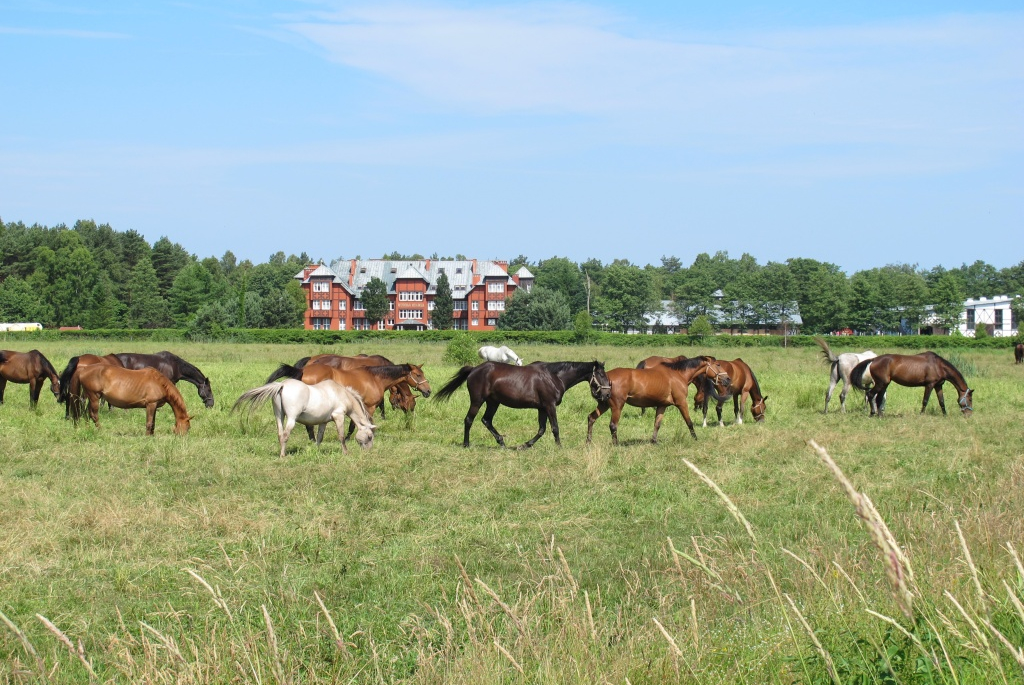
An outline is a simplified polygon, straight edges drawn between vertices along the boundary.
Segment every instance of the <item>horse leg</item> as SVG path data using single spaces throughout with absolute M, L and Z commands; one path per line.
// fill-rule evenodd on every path
M 538 423 L 539 427 L 538 432 L 535 436 L 522 445 L 523 448 L 531 448 L 536 442 L 546 431 L 549 418 L 548 410 L 544 408 L 540 408 L 538 411 Z M 554 419 L 552 419 L 552 428 L 555 436 L 556 444 L 560 445 Z
M 746 396 L 745 394 L 741 400 L 740 394 L 734 393 L 733 398 L 735 423 L 742 426 L 746 400 Z M 716 408 L 717 410 L 719 421 L 719 426 L 723 428 L 724 424 L 722 417 L 724 402 L 719 402 Z
M 689 415 L 687 404 L 684 397 L 683 402 L 678 402 L 676 405 L 680 411 L 686 423 L 691 435 L 694 440 L 697 440 L 697 436 L 691 419 Z M 662 413 L 668 407 L 661 409 Z
M 935 388 L 935 393 L 941 410 L 943 415 L 947 415 L 944 402 L 943 383 L 939 383 Z M 927 387 L 926 386 L 924 404 L 927 404 L 928 394 L 931 388 Z M 924 411 L 924 406 L 922 406 L 922 414 Z
M 613 444 L 618 445 L 619 444 L 617 430 L 619 420 L 624 404 L 617 405 L 613 404 L 611 406 L 610 428 Z
M 296 423 L 295 418 L 290 416 L 288 416 L 284 422 L 278 421 L 279 425 L 280 458 L 284 459 L 286 452 L 286 445 L 292 431 Z
M 325 433 L 326 423 L 320 424 L 317 428 L 317 433 L 315 441 L 316 446 L 318 447 L 321 445 L 324 434 Z M 343 424 L 344 422 L 344 416 L 343 414 L 339 421 Z
M 305 425 L 308 437 L 310 441 L 316 441 L 319 446 L 319 443 L 315 435 L 314 427 L 310 425 Z
M 42 387 L 42 385 L 36 377 L 29 380 L 30 400 L 30 409 L 35 409 L 37 405 Z
M 97 395 L 91 395 L 90 393 L 88 400 L 88 409 L 89 417 L 93 420 L 95 428 L 99 428 L 99 411 L 100 397 Z
M 657 443 L 657 436 L 666 410 L 666 406 L 660 406 L 656 408 L 654 428 L 651 440 L 652 445 Z
M 340 443 L 342 448 L 343 454 L 348 454 L 346 443 L 346 437 L 343 432 L 344 418 L 345 417 L 344 413 L 341 413 L 337 416 L 333 418 L 336 426 Z M 326 424 L 322 424 L 321 429 L 325 428 Z M 322 436 L 322 429 L 321 434 Z
M 828 388 L 826 392 L 824 412 L 827 414 L 829 403 L 835 388 L 838 383 L 838 362 L 832 365 L 830 373 L 830 380 Z M 840 396 L 842 410 L 845 411 L 846 385 L 844 382 L 844 386 Z
M 500 446 L 506 447 L 504 437 L 493 427 L 493 418 L 497 410 L 500 406 L 499 402 L 489 400 L 486 403 L 486 407 L 481 421 L 483 424 L 495 438 Z M 470 425 L 472 421 L 467 414 L 467 420 Z M 466 432 L 468 446 L 468 426 Z
M 0 404 L 3 404 L 4 400 L 4 396 L 5 390 L 7 383 L 7 379 L 0 377 Z
M 146 435 L 153 436 L 155 431 L 155 419 L 157 406 L 155 402 L 146 404 L 146 411 L 147 415 L 146 422 Z
M 603 413 L 608 410 L 609 405 L 607 401 L 605 402 L 599 402 L 597 408 L 588 415 L 588 419 L 587 436 L 586 440 L 587 444 L 590 444 L 592 440 L 592 433 L 593 425 L 600 416 Z

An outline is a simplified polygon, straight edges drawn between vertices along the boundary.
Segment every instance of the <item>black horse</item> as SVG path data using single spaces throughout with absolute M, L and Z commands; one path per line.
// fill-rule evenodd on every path
M 212 408 L 214 404 L 214 398 L 209 379 L 195 366 L 178 356 L 168 351 L 164 351 L 154 354 L 130 353 L 119 353 L 113 354 L 126 369 L 137 370 L 144 368 L 154 368 L 175 384 L 180 380 L 184 380 L 196 386 L 200 397 L 204 402 L 207 408 Z
M 521 367 L 503 363 L 486 362 L 476 366 L 465 365 L 436 395 L 439 400 L 446 400 L 465 382 L 470 394 L 470 407 L 464 421 L 464 447 L 469 447 L 469 435 L 472 424 L 482 405 L 487 403 L 482 422 L 501 446 L 505 446 L 504 437 L 495 430 L 492 421 L 497 410 L 502 404 L 514 408 L 536 408 L 538 412 L 539 432 L 521 447 L 532 447 L 544 433 L 549 419 L 556 444 L 561 445 L 556 410 L 568 388 L 585 381 L 589 382 L 592 396 L 599 402 L 607 401 L 612 390 L 602 362 L 537 362 Z

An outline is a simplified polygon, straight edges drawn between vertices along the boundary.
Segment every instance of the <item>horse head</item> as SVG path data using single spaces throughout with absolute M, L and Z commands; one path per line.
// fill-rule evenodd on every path
M 973 400 L 973 389 L 967 388 L 963 394 L 959 397 L 958 403 L 963 414 L 968 415 L 973 414 L 973 408 L 972 404 Z
M 195 417 L 186 414 L 183 418 L 176 418 L 173 432 L 178 435 L 184 435 L 188 433 L 190 429 L 190 421 Z
M 429 398 L 431 394 L 431 387 L 422 370 L 422 365 L 409 364 L 410 370 L 408 377 L 410 384 L 415 386 L 425 398 Z
M 704 358 L 705 365 L 703 371 L 708 380 L 716 386 L 723 388 L 729 388 L 731 385 L 731 380 L 728 374 L 717 360 L 711 357 Z
M 761 422 L 765 420 L 766 402 L 768 396 L 764 395 L 758 401 L 752 404 L 751 409 L 752 414 L 756 422 Z
M 374 436 L 374 430 L 378 427 L 371 423 L 367 423 L 366 425 L 358 427 L 355 436 L 357 442 L 363 449 L 372 447 Z
M 593 398 L 599 402 L 604 402 L 608 401 L 611 395 L 611 383 L 605 371 L 605 367 L 603 362 L 595 361 L 591 378 L 589 384 Z
M 61 387 L 60 383 L 59 378 L 55 377 L 51 379 L 51 391 L 58 402 L 61 402 L 62 398 L 61 393 Z

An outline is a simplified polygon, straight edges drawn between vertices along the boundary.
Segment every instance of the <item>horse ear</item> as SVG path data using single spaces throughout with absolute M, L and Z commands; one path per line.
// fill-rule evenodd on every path
M 376 430 L 378 426 L 373 424 L 370 424 L 369 428 L 371 429 L 369 430 Z

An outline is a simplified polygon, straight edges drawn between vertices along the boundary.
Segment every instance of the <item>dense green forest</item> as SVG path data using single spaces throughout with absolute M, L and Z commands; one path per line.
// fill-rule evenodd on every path
M 734 259 L 722 250 L 713 255 L 701 252 L 688 267 L 676 256 L 662 256 L 660 265 L 639 266 L 622 259 L 605 264 L 594 258 L 580 263 L 558 256 L 533 261 L 522 254 L 510 260 L 510 274 L 525 265 L 536 277 L 533 292 L 520 291 L 508 304 L 499 326 L 509 330 L 553 330 L 595 325 L 608 330 L 626 330 L 643 324 L 646 315 L 667 311 L 687 326 L 708 326 L 755 332 L 799 315 L 803 333 L 822 333 L 849 327 L 860 332 L 913 332 L 931 320 L 948 329 L 959 319 L 966 297 L 1024 294 L 1024 261 L 1002 270 L 980 261 L 951 268 L 901 264 L 884 265 L 847 275 L 835 264 L 804 258 L 761 264 L 748 253 Z M 121 328 L 284 328 L 301 326 L 306 299 L 294 275 L 313 260 L 308 254 L 286 255 L 280 251 L 261 264 L 238 260 L 230 250 L 222 256 L 201 258 L 164 236 L 150 245 L 142 235 L 83 219 L 70 228 L 0 222 L 0 321 L 38 321 L 48 327 Z M 399 260 L 407 256 L 395 251 L 381 256 Z

